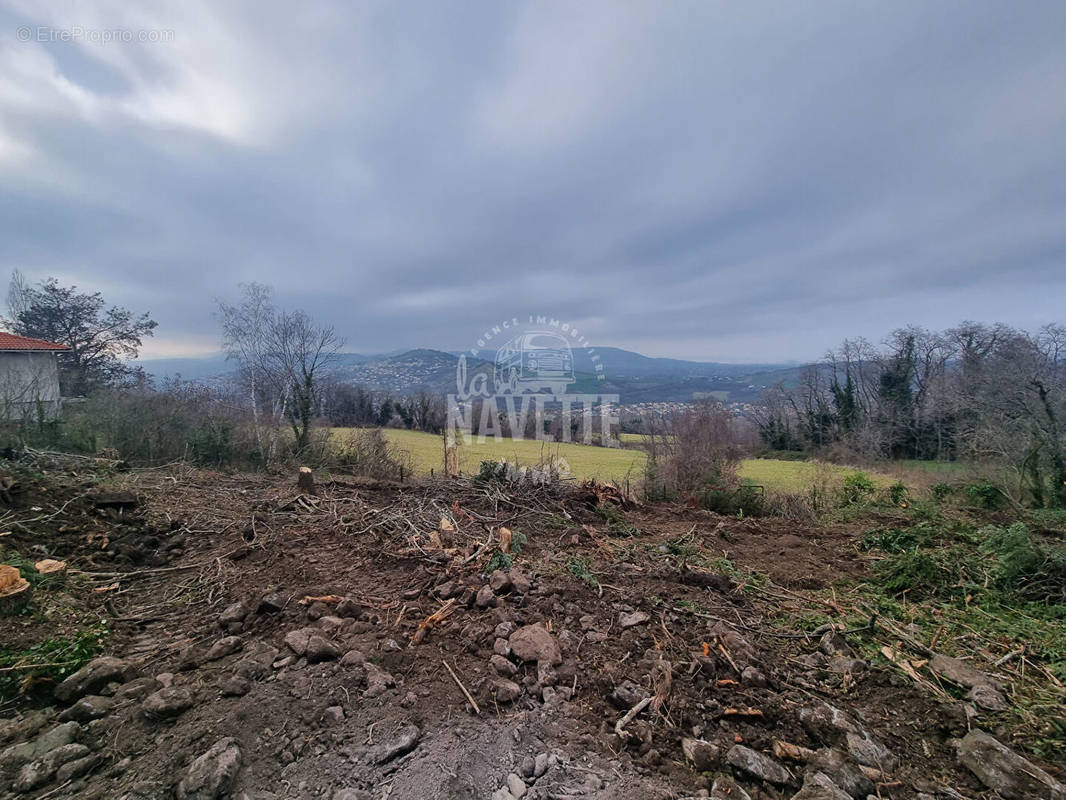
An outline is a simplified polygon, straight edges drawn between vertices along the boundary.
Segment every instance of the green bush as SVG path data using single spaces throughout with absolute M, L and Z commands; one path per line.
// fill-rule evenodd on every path
M 952 487 L 948 484 L 943 482 L 939 482 L 934 484 L 930 487 L 930 491 L 934 499 L 939 502 L 943 502 L 952 492 Z
M 843 482 L 843 498 L 845 505 L 851 505 L 863 503 L 874 494 L 876 487 L 871 478 L 865 473 L 861 471 L 854 471 L 845 476 Z
M 705 509 L 726 515 L 763 516 L 769 513 L 766 501 L 764 488 L 759 485 L 743 483 L 735 489 L 708 489 L 701 498 L 701 505 Z
M 1002 489 L 998 486 L 990 482 L 981 482 L 972 484 L 966 487 L 966 492 L 973 502 L 988 510 L 997 510 L 1003 506 L 1006 497 Z
M 907 487 L 900 481 L 898 481 L 890 486 L 888 491 L 891 502 L 895 505 L 900 506 L 906 505 L 908 497 L 908 492 Z

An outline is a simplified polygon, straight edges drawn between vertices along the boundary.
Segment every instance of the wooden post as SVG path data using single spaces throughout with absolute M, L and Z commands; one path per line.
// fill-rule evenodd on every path
M 302 494 L 315 494 L 315 486 L 311 467 L 301 466 L 298 472 L 298 480 L 297 485 Z

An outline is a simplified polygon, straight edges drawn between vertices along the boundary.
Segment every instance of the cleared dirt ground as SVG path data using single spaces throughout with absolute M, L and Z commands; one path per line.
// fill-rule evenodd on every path
M 136 507 L 101 507 L 98 480 L 92 471 L 36 465 L 47 474 L 19 478 L 27 491 L 9 499 L 7 547 L 69 560 L 72 573 L 64 586 L 38 590 L 34 615 L 0 618 L 4 647 L 21 646 L 95 619 L 110 621 L 105 652 L 124 660 L 65 687 L 35 685 L 0 710 L 0 796 L 109 798 L 232 797 L 263 798 L 671 798 L 710 794 L 722 798 L 791 798 L 820 773 L 855 797 L 983 796 L 988 787 L 957 759 L 955 740 L 982 726 L 1010 743 L 1009 715 L 989 711 L 955 693 L 931 692 L 899 669 L 862 662 L 852 645 L 864 636 L 889 637 L 880 628 L 844 634 L 813 630 L 813 609 L 834 616 L 833 602 L 811 596 L 843 577 L 861 578 L 866 568 L 852 526 L 802 526 L 783 520 L 739 520 L 679 506 L 631 506 L 616 493 L 585 488 L 537 489 L 459 481 L 396 485 L 354 480 L 318 486 L 317 495 L 300 495 L 291 479 L 174 469 L 108 475 L 106 489 L 133 493 Z M 26 772 L 47 757 L 47 741 L 35 754 L 10 748 L 40 740 L 65 722 L 66 755 Z M 511 531 L 510 566 L 501 554 L 501 527 Z

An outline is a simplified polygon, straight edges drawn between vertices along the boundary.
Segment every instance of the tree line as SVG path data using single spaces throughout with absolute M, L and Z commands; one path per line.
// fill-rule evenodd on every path
M 1032 503 L 1041 506 L 1066 506 L 1066 327 L 1052 323 L 1033 333 L 1003 325 L 966 322 L 947 330 L 935 331 L 915 326 L 897 329 L 878 346 L 862 338 L 846 340 L 819 362 L 803 367 L 794 385 L 779 384 L 766 391 L 754 415 L 763 443 L 774 450 L 851 454 L 867 458 L 991 461 L 1011 466 L 1019 476 Z

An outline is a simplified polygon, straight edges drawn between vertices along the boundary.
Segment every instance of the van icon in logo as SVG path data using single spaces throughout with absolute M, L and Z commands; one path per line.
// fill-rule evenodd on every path
M 498 394 L 517 394 L 546 390 L 555 395 L 565 393 L 569 385 L 575 383 L 573 354 L 566 337 L 552 331 L 534 330 L 517 335 L 497 350 L 494 366 L 494 379 L 495 389 Z

